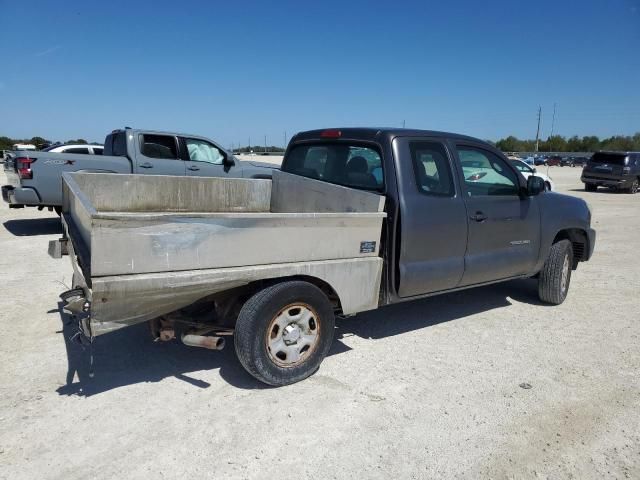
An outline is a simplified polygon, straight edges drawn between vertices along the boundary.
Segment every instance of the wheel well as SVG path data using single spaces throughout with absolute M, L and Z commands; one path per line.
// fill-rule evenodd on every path
M 327 297 L 336 312 L 340 312 L 342 308 L 340 299 L 337 293 L 330 284 L 323 280 L 316 277 L 301 275 L 281 277 L 271 279 L 266 279 L 258 280 L 236 288 L 215 294 L 208 298 L 214 300 L 220 305 L 224 305 L 223 309 L 228 313 L 242 306 L 246 300 L 259 291 L 268 286 L 287 281 L 296 280 L 304 281 L 312 284 L 319 288 Z
M 585 260 L 588 250 L 588 239 L 585 231 L 577 228 L 575 228 L 562 230 L 557 233 L 553 241 L 554 244 L 562 240 L 568 240 L 572 243 L 573 251 L 573 269 L 576 269 L 578 262 Z
M 335 310 L 339 312 L 342 308 L 340 299 L 337 293 L 331 285 L 325 281 L 316 277 L 301 275 L 295 275 L 297 276 L 286 277 L 277 279 L 272 283 L 279 283 L 284 281 L 297 280 L 305 281 L 314 285 L 320 289 L 325 294 Z

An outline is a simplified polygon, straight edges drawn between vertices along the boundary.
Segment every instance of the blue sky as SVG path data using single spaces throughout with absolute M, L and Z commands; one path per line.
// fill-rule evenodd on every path
M 182 131 L 209 136 L 227 145 L 253 143 L 283 144 L 285 133 L 329 126 L 402 126 L 453 131 L 492 140 L 511 134 L 528 138 L 534 137 L 538 104 L 543 108 L 543 135 L 549 135 L 554 101 L 557 105 L 555 132 L 568 136 L 594 134 L 602 136 L 640 132 L 640 0 L 527 1 L 369 2 L 330 1 L 208 2 L 81 1 L 43 2 L 0 0 L 0 59 L 0 134 L 15 137 L 43 136 L 56 141 L 79 137 L 101 142 L 108 130 L 125 126 Z

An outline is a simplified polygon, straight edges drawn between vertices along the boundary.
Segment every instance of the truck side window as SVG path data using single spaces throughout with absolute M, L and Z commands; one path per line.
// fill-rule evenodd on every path
M 200 161 L 218 165 L 222 164 L 224 160 L 224 155 L 221 150 L 208 142 L 203 140 L 186 138 L 185 141 L 190 161 Z
M 64 153 L 75 154 L 89 154 L 89 149 L 87 148 L 69 148 L 64 150 Z
M 177 150 L 176 141 L 173 136 L 162 135 L 140 134 L 141 153 L 146 156 L 151 158 L 166 159 L 177 159 Z
M 424 194 L 440 196 L 454 196 L 455 192 L 452 177 L 452 172 L 445 148 L 442 144 L 435 142 L 411 141 L 409 147 L 413 163 L 416 182 L 419 190 Z
M 465 146 L 459 146 L 457 149 L 461 164 L 467 192 L 469 196 L 495 196 L 518 195 L 519 188 L 518 187 L 519 183 L 515 174 L 507 165 L 503 160 L 493 153 L 477 148 Z

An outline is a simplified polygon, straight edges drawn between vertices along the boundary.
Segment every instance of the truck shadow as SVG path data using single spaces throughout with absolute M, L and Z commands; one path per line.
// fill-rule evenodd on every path
M 537 281 L 529 279 L 521 279 L 493 285 L 465 290 L 385 307 L 337 322 L 336 340 L 353 335 L 363 338 L 374 339 L 384 338 L 424 328 L 502 307 L 507 307 L 511 305 L 510 299 L 527 304 L 542 306 L 547 306 L 539 301 L 537 293 Z M 340 347 L 334 342 L 333 348 Z
M 15 236 L 30 236 L 45 235 L 62 234 L 62 225 L 59 217 L 31 219 L 26 219 L 6 220 L 3 224 L 6 230 Z
M 74 321 L 64 312 L 59 303 L 58 309 L 63 325 L 61 332 L 64 338 L 68 360 L 67 383 L 56 390 L 61 395 L 91 396 L 124 386 L 144 382 L 158 382 L 169 377 L 174 377 L 203 390 L 211 385 L 197 376 L 198 372 L 218 369 L 221 377 L 231 385 L 243 389 L 261 389 L 269 387 L 252 378 L 242 367 L 236 357 L 233 346 L 233 337 L 227 337 L 227 345 L 224 350 L 217 352 L 182 345 L 179 341 L 165 342 L 152 342 L 146 323 L 123 329 L 98 338 L 93 344 L 94 376 L 90 375 L 90 347 L 82 346 L 71 340 L 77 329 Z M 329 354 L 334 355 L 350 350 L 341 340 L 352 335 L 373 340 L 415 331 L 441 323 L 511 305 L 510 298 L 520 302 L 539 305 L 536 282 L 529 280 L 516 280 L 508 283 L 468 290 L 386 307 L 351 318 L 337 321 L 336 336 Z

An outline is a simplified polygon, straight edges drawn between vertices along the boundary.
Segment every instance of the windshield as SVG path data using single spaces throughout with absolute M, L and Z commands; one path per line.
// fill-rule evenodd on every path
M 372 147 L 343 142 L 337 143 L 322 143 L 314 144 L 305 144 L 294 146 L 287 155 L 287 159 L 282 171 L 354 188 L 380 191 L 384 190 L 384 178 L 381 157 L 378 151 Z
M 592 163 L 604 164 L 617 165 L 626 165 L 627 155 L 622 153 L 610 153 L 598 152 L 593 155 L 591 159 Z
M 534 170 L 525 163 L 521 161 L 512 161 L 513 165 L 515 166 L 518 171 L 525 173 L 532 173 L 533 171 Z

